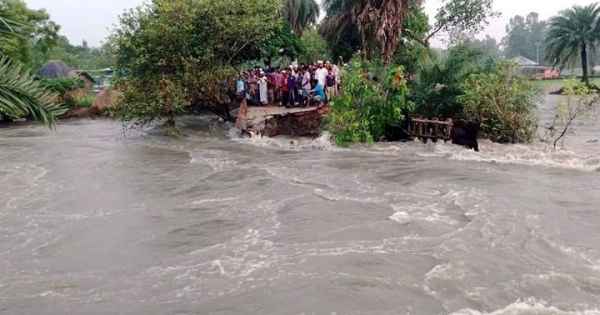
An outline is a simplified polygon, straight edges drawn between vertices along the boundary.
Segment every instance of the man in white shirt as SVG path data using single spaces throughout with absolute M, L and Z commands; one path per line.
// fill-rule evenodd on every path
M 319 61 L 318 64 L 318 68 L 315 72 L 315 78 L 321 86 L 325 87 L 326 85 L 326 78 L 328 74 L 328 71 L 324 66 L 322 61 Z

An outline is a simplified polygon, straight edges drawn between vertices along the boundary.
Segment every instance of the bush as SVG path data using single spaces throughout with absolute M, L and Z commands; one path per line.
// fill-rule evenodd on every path
M 77 100 L 71 94 L 71 92 L 81 89 L 85 88 L 85 82 L 79 78 L 69 77 L 64 78 L 48 79 L 42 79 L 42 84 L 49 90 L 57 94 L 60 100 L 65 103 L 70 107 L 77 107 Z
M 479 63 L 483 58 L 484 54 L 465 45 L 450 48 L 448 57 L 442 58 L 430 52 L 427 60 L 420 64 L 418 78 L 411 87 L 416 108 L 415 114 L 420 116 L 429 117 L 437 117 L 442 119 L 455 118 L 461 115 L 463 109 L 461 104 L 457 101 L 457 97 L 463 94 L 463 83 L 471 74 L 481 72 L 483 68 Z
M 408 111 L 412 109 L 412 103 L 407 101 L 406 97 L 408 89 L 403 78 L 404 70 L 403 66 L 384 66 L 379 62 L 372 63 L 368 62 L 362 62 L 359 58 L 355 58 L 350 62 L 351 70 L 342 72 L 342 89 L 340 95 L 332 99 L 331 106 L 331 112 L 325 119 L 326 129 L 333 134 L 336 144 L 343 147 L 356 143 L 370 143 L 380 138 L 383 134 L 386 125 L 392 125 L 401 124 L 404 118 L 403 111 Z
M 564 79 L 564 87 L 560 90 L 562 95 L 566 95 L 570 96 L 577 95 L 587 95 L 597 93 L 600 91 L 600 87 L 594 84 L 587 85 L 585 82 L 582 82 L 574 78 Z
M 108 115 L 113 118 L 117 117 L 128 123 L 133 123 L 132 127 L 141 124 L 145 124 L 155 120 L 167 119 L 166 126 L 174 125 L 174 116 L 183 113 L 184 109 L 187 104 L 185 97 L 185 92 L 182 87 L 181 82 L 177 82 L 164 78 L 156 81 L 152 79 L 145 79 L 139 80 L 131 78 L 126 83 L 122 84 L 118 87 L 123 91 L 123 97 L 120 98 L 115 107 L 109 109 Z
M 459 96 L 458 100 L 463 106 L 462 118 L 480 122 L 483 136 L 496 142 L 505 143 L 520 143 L 532 141 L 537 131 L 537 123 L 532 113 L 540 96 L 539 90 L 534 87 L 531 81 L 525 79 L 519 72 L 516 65 L 509 62 L 500 62 L 489 71 L 483 73 L 471 74 L 462 85 L 463 95 Z

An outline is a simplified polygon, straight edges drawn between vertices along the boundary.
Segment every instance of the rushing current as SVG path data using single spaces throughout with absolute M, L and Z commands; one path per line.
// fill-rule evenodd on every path
M 154 129 L 124 132 L 120 123 L 104 120 L 78 120 L 62 122 L 55 133 L 33 123 L 0 128 L 0 314 L 176 314 L 465 314 L 600 314 L 600 123 L 590 118 L 579 121 L 562 148 L 554 152 L 541 143 L 529 145 L 500 145 L 483 141 L 479 153 L 448 144 L 379 144 L 339 150 L 325 137 L 317 139 L 241 139 L 230 129 L 212 118 L 184 117 L 180 120 L 184 138 L 170 139 Z M 548 97 L 547 106 L 538 112 L 543 122 L 552 118 L 556 97 Z

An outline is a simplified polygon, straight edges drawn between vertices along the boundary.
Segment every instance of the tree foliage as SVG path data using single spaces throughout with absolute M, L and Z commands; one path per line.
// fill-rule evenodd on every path
M 297 58 L 301 62 L 306 62 L 304 63 L 313 62 L 319 60 L 328 60 L 332 59 L 331 54 L 329 47 L 322 37 L 316 29 L 307 29 L 302 35 L 300 39 L 301 44 L 304 50 L 302 54 Z
M 125 94 L 122 100 L 113 112 L 113 116 L 128 121 L 142 120 L 149 121 L 166 117 L 171 124 L 174 116 L 188 106 L 192 105 L 211 110 L 226 119 L 230 119 L 228 106 L 231 101 L 227 88 L 237 75 L 236 67 L 250 60 L 262 60 L 273 52 L 264 45 L 280 35 L 284 26 L 281 14 L 281 2 L 266 0 L 247 1 L 243 0 L 155 0 L 150 3 L 128 12 L 121 17 L 120 26 L 111 36 L 111 45 L 116 52 L 118 73 L 127 73 L 119 80 Z M 152 102 L 153 98 L 164 99 L 159 102 Z
M 29 9 L 23 1 L 15 0 L 0 0 L 0 10 L 1 14 L 18 24 L 19 28 L 14 32 L 20 36 L 12 36 L 8 38 L 4 38 L 0 43 L 0 54 L 10 57 L 12 60 L 21 62 L 25 65 L 32 65 L 36 63 L 39 55 L 48 52 L 56 43 L 60 26 L 50 20 L 48 13 L 44 10 L 37 10 Z
M 442 119 L 453 118 L 459 117 L 462 113 L 463 109 L 462 103 L 458 101 L 458 97 L 464 94 L 463 83 L 471 74 L 482 71 L 482 64 L 478 62 L 483 59 L 483 53 L 465 44 L 451 48 L 447 56 L 443 58 L 434 53 L 430 53 L 428 59 L 420 63 L 419 74 L 417 79 L 411 88 L 413 91 L 412 95 L 416 106 L 416 114 L 420 116 L 431 117 L 438 117 Z
M 325 32 L 329 34 L 329 37 L 338 39 L 347 32 L 349 28 L 355 28 L 358 32 L 362 54 L 364 59 L 370 56 L 372 51 L 372 46 L 377 46 L 378 57 L 382 59 L 387 63 L 391 62 L 393 56 L 402 36 L 402 26 L 409 11 L 410 0 L 325 0 L 324 5 L 327 12 L 327 16 L 323 25 Z
M 1 45 L 0 56 L 0 121 L 29 117 L 34 119 L 49 127 L 53 127 L 56 122 L 56 117 L 65 113 L 67 109 L 60 105 L 52 102 L 52 94 L 24 68 L 22 64 L 17 61 L 13 61 L 7 56 L 2 55 L 7 51 L 5 45 Z M 9 10 L 10 6 L 5 3 L 0 3 L 0 43 L 5 44 L 17 41 L 26 35 L 28 31 L 28 25 L 17 22 L 12 19 L 15 12 Z
M 67 109 L 63 106 L 52 101 L 53 94 L 47 89 L 26 70 L 19 63 L 15 63 L 6 57 L 0 58 L 0 120 L 23 118 L 30 117 L 35 120 L 40 122 L 46 126 L 53 127 L 56 122 L 56 117 L 66 113 Z
M 99 69 L 110 68 L 114 66 L 114 62 L 112 60 L 112 53 L 109 45 L 104 44 L 99 48 L 90 47 L 85 40 L 79 45 L 72 45 L 65 36 L 59 36 L 55 45 L 46 53 L 37 52 L 34 65 L 32 63 L 32 69 L 37 69 L 43 65 L 47 60 L 60 60 L 64 62 L 75 69 L 90 70 L 95 70 Z
M 336 145 L 345 146 L 356 143 L 369 143 L 378 140 L 383 134 L 385 126 L 401 124 L 404 117 L 403 112 L 412 110 L 412 103 L 407 100 L 408 89 L 403 78 L 404 70 L 403 66 L 385 66 L 380 62 L 374 62 L 362 61 L 357 57 L 350 62 L 351 70 L 342 72 L 343 87 L 340 95 L 332 99 L 331 112 L 326 118 L 326 128 L 333 134 Z
M 480 123 L 484 136 L 496 142 L 507 143 L 519 143 L 532 141 L 537 131 L 537 123 L 533 116 L 533 111 L 539 98 L 539 92 L 530 81 L 521 76 L 516 65 L 510 62 L 506 61 L 497 64 L 489 71 L 482 71 L 478 73 L 471 74 L 462 85 L 463 94 L 458 96 L 458 100 L 463 106 L 463 117 Z
M 548 25 L 546 21 L 540 21 L 538 13 L 532 12 L 525 18 L 518 15 L 510 19 L 510 23 L 506 26 L 507 36 L 502 39 L 502 43 L 507 56 L 512 57 L 522 56 L 531 60 L 538 60 L 539 56 L 539 63 L 544 63 L 545 59 L 545 52 L 546 46 L 545 41 Z
M 293 32 L 301 36 L 308 27 L 317 23 L 317 20 L 320 14 L 320 5 L 314 0 L 283 0 L 283 11 L 284 17 L 288 22 Z
M 583 76 L 582 81 L 589 85 L 588 70 L 588 53 L 595 53 L 596 47 L 600 40 L 600 7 L 595 3 L 587 6 L 580 6 L 576 5 L 569 9 L 561 12 L 558 16 L 551 18 L 549 22 L 550 28 L 546 41 L 547 46 L 546 51 L 546 58 L 551 64 L 555 66 L 559 65 L 564 66 L 569 63 L 574 64 L 580 56 L 583 72 Z
M 443 4 L 438 10 L 435 17 L 436 21 L 431 30 L 423 41 L 428 45 L 431 38 L 441 32 L 448 33 L 455 30 L 471 34 L 476 34 L 482 31 L 489 23 L 488 18 L 499 16 L 498 12 L 493 11 L 493 0 L 442 0 Z
M 75 99 L 72 93 L 85 87 L 85 83 L 82 79 L 73 77 L 63 77 L 65 78 L 45 79 L 42 80 L 42 85 L 47 89 L 58 96 L 58 100 L 59 99 L 64 102 L 70 107 L 75 107 L 77 104 L 77 99 Z

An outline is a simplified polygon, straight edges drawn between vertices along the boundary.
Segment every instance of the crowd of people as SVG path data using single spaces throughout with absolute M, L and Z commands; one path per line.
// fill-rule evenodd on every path
M 273 68 L 267 66 L 263 68 L 257 67 L 240 75 L 237 80 L 235 89 L 239 99 L 246 98 L 249 105 L 258 106 L 272 106 L 301 107 L 318 106 L 326 102 L 338 92 L 339 84 L 340 66 L 328 62 L 319 61 L 314 63 L 295 65 L 284 68 L 279 67 Z

